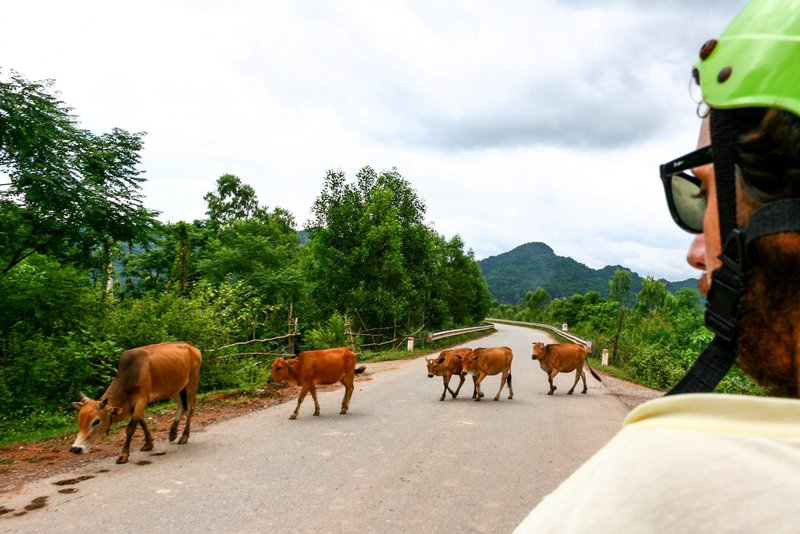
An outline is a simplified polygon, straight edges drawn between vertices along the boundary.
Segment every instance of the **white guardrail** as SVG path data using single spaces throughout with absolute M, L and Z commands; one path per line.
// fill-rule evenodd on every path
M 486 318 L 485 321 L 533 327 L 539 329 L 543 329 L 550 330 L 563 337 L 573 342 L 585 346 L 590 353 L 593 353 L 594 345 L 594 341 L 587 340 L 551 325 L 540 323 L 536 323 L 490 318 Z
M 548 324 L 526 322 L 492 318 L 485 318 L 486 324 L 479 326 L 456 329 L 439 332 L 427 332 L 427 342 L 430 342 L 441 339 L 462 334 L 492 329 L 494 328 L 494 323 L 499 323 L 517 325 L 549 330 L 573 342 L 585 346 L 591 354 L 594 348 L 594 342 L 580 337 L 568 332 Z
M 494 324 L 483 324 L 485 325 L 450 330 L 439 332 L 427 332 L 427 342 L 431 342 L 437 340 L 457 335 L 480 331 L 492 329 L 494 328 Z

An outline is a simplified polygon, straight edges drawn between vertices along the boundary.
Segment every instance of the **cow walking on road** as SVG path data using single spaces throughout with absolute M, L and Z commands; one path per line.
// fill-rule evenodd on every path
M 202 359 L 201 352 L 190 343 L 161 343 L 127 350 L 121 355 L 117 374 L 100 400 L 91 400 L 84 394 L 81 401 L 72 404 L 78 409 L 79 433 L 70 449 L 75 454 L 85 453 L 108 432 L 112 423 L 130 417 L 126 432 L 126 439 L 117 463 L 122 464 L 128 461 L 131 440 L 138 425 L 142 427 L 145 439 L 142 451 L 153 450 L 153 439 L 144 419 L 144 408 L 152 401 L 173 398 L 177 404 L 176 415 L 169 432 L 169 442 L 176 440 L 180 418 L 186 413 L 185 427 L 177 444 L 184 444 L 188 441 L 192 416 L 194 412 Z
M 349 408 L 349 404 L 354 388 L 353 382 L 355 374 L 363 373 L 367 367 L 355 368 L 356 356 L 355 352 L 348 347 L 300 352 L 295 359 L 278 358 L 273 363 L 271 376 L 268 382 L 277 382 L 301 387 L 297 405 L 290 419 L 296 419 L 301 405 L 307 393 L 311 392 L 315 407 L 314 416 L 320 416 L 320 407 L 316 393 L 316 385 L 323 385 L 341 382 L 345 387 L 340 414 L 346 414 Z
M 501 374 L 501 380 L 500 387 L 494 399 L 499 401 L 500 393 L 507 382 L 509 390 L 508 399 L 513 399 L 513 392 L 511 374 L 511 366 L 513 358 L 512 350 L 507 347 L 492 347 L 490 348 L 477 348 L 462 358 L 462 374 L 472 374 L 475 390 L 472 397 L 479 402 L 484 395 L 481 390 L 481 383 L 486 376 Z
M 461 372 L 463 367 L 462 362 L 463 357 L 472 352 L 472 349 L 466 348 L 459 348 L 457 349 L 450 349 L 442 351 L 437 358 L 425 359 L 427 365 L 428 377 L 441 376 L 443 380 L 444 388 L 439 401 L 444 401 L 446 397 L 446 393 L 449 391 L 455 400 L 465 380 L 465 376 Z M 455 392 L 449 387 L 449 383 L 453 375 L 459 376 L 460 382 Z
M 579 379 L 583 379 L 583 394 L 587 394 L 587 384 L 585 374 L 583 370 L 584 365 L 588 368 L 594 378 L 601 382 L 602 380 L 589 365 L 587 359 L 587 349 L 583 345 L 573 344 L 545 344 L 541 342 L 534 342 L 532 359 L 538 360 L 541 368 L 547 375 L 550 386 L 548 395 L 552 395 L 557 388 L 552 381 L 559 372 L 576 372 L 575 379 L 572 387 L 567 394 L 572 394 Z

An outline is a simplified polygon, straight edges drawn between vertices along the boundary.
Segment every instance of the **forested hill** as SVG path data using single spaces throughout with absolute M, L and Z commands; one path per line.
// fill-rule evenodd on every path
M 608 296 L 609 287 L 608 283 L 616 269 L 631 270 L 620 266 L 607 266 L 599 270 L 590 268 L 570 258 L 556 255 L 548 245 L 539 242 L 523 244 L 508 252 L 478 261 L 491 295 L 500 303 L 516 305 L 523 299 L 527 292 L 542 287 L 554 298 L 568 297 L 577 294 L 583 294 L 589 291 L 597 291 L 604 297 Z M 697 282 L 695 278 L 677 282 L 667 282 L 667 289 L 672 292 L 684 287 L 696 288 Z M 637 294 L 642 286 L 642 278 L 632 271 L 631 294 Z

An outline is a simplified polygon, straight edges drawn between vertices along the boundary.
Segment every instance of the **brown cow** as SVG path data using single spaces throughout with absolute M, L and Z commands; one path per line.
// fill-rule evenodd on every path
M 483 396 L 480 385 L 484 378 L 489 375 L 502 374 L 500 387 L 494 399 L 495 401 L 499 400 L 500 394 L 505 384 L 508 383 L 509 393 L 508 399 L 513 399 L 513 392 L 511 374 L 511 367 L 513 356 L 512 350 L 507 347 L 494 347 L 490 348 L 477 348 L 462 358 L 462 374 L 472 374 L 475 387 L 473 398 L 479 402 Z
M 340 414 L 346 414 L 354 387 L 353 382 L 355 374 L 359 374 L 365 371 L 366 367 L 355 368 L 356 356 L 355 352 L 348 347 L 300 352 L 295 359 L 278 358 L 273 363 L 271 376 L 268 382 L 277 382 L 300 386 L 301 390 L 296 408 L 290 418 L 292 420 L 296 419 L 301 405 L 306 395 L 310 391 L 314 400 L 315 410 L 314 415 L 319 417 L 320 411 L 315 386 L 340 382 L 345 386 L 345 392 L 342 403 Z
M 446 397 L 446 392 L 449 391 L 455 400 L 466 378 L 461 374 L 463 365 L 462 362 L 463 357 L 472 352 L 472 349 L 466 348 L 459 348 L 457 349 L 450 349 L 442 351 L 437 358 L 429 359 L 425 358 L 428 372 L 428 377 L 441 376 L 443 380 L 444 388 L 440 401 L 444 401 Z M 458 375 L 460 382 L 455 392 L 449 387 L 450 378 L 454 375 Z
M 547 373 L 550 386 L 548 395 L 552 395 L 557 388 L 552 381 L 558 373 L 576 371 L 575 380 L 568 394 L 572 394 L 580 377 L 583 381 L 583 394 L 587 394 L 587 384 L 583 365 L 587 367 L 598 382 L 602 380 L 589 365 L 587 359 L 587 349 L 583 345 L 573 344 L 545 344 L 541 342 L 534 342 L 532 359 L 539 361 L 542 370 Z
M 108 432 L 112 423 L 131 417 L 126 429 L 126 439 L 117 463 L 122 464 L 128 461 L 131 440 L 138 424 L 144 432 L 145 441 L 141 451 L 153 450 L 153 439 L 144 419 L 144 411 L 147 404 L 153 401 L 173 398 L 177 404 L 176 415 L 169 432 L 169 442 L 176 440 L 179 420 L 186 412 L 186 423 L 178 444 L 184 444 L 188 441 L 192 416 L 194 411 L 202 356 L 197 348 L 187 343 L 178 342 L 149 345 L 128 350 L 121 355 L 116 376 L 98 402 L 83 395 L 81 402 L 72 403 L 78 410 L 79 432 L 70 449 L 75 454 L 85 453 Z

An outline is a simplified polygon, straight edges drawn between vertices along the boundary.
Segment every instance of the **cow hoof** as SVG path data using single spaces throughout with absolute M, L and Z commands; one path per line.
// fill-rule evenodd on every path
M 293 420 L 297 419 L 297 415 L 293 414 L 288 418 L 291 420 Z
M 319 416 L 320 414 L 320 412 L 316 411 L 313 414 L 313 416 Z
M 474 399 L 476 402 L 480 402 L 481 401 L 481 397 L 479 396 Z
M 553 395 L 553 391 L 552 390 L 548 392 L 547 395 Z
M 444 395 L 443 397 L 442 397 L 438 400 L 443 401 L 445 400 L 445 399 Z
M 126 456 L 121 456 L 117 458 L 116 463 L 119 464 L 124 464 L 128 462 L 128 457 Z
M 188 441 L 188 436 L 182 436 L 178 442 L 177 444 L 182 445 L 186 444 Z
M 177 437 L 177 430 L 173 431 L 170 431 L 168 440 L 170 441 L 168 442 L 173 442 Z
M 585 390 L 580 393 L 585 394 L 588 392 Z
M 151 443 L 147 443 L 143 445 L 140 450 L 143 451 L 149 451 L 153 449 L 153 444 Z
M 347 410 L 343 409 L 340 411 L 340 415 L 343 415 L 347 413 Z
M 507 398 L 509 399 L 507 400 L 511 400 L 513 399 L 513 395 L 509 395 Z
M 499 396 L 497 396 L 492 400 L 496 401 L 499 401 Z
M 573 394 L 573 391 L 571 390 L 566 394 L 571 395 Z

